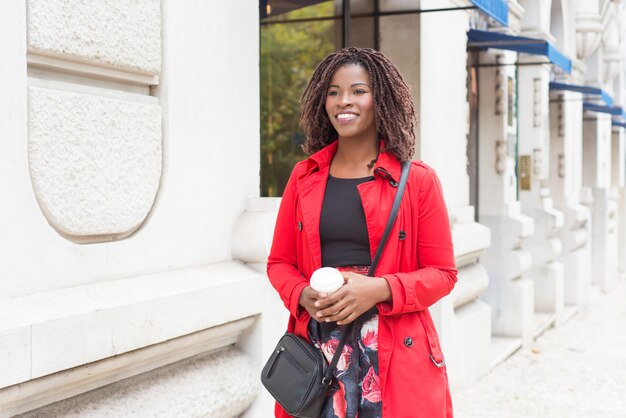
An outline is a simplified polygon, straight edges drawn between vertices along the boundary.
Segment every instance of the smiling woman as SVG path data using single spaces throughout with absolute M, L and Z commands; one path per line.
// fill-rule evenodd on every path
M 300 124 L 306 137 L 303 147 L 309 158 L 295 165 L 282 198 L 267 266 L 268 276 L 291 315 L 287 330 L 305 339 L 320 350 L 330 362 L 343 342 L 332 385 L 320 416 L 324 418 L 372 418 L 384 416 L 398 418 L 420 416 L 450 418 L 452 413 L 445 363 L 428 307 L 451 291 L 457 279 L 449 220 L 440 184 L 434 171 L 422 162 L 412 162 L 406 185 L 406 194 L 379 263 L 373 272 L 369 271 L 397 192 L 401 163 L 412 159 L 415 147 L 415 112 L 410 91 L 395 65 L 381 53 L 372 49 L 350 47 L 329 55 L 317 66 L 302 95 Z M 332 293 L 317 292 L 310 285 L 311 274 L 322 266 L 339 269 L 344 279 L 344 285 Z M 277 404 L 276 417 L 287 418 L 288 414 Z

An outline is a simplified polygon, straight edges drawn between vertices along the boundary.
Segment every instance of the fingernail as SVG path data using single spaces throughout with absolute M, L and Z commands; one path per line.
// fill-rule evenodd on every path
M 318 307 L 320 306 L 319 302 L 315 302 L 314 304 L 317 308 Z
M 316 315 L 317 317 L 321 317 L 322 316 L 321 312 L 317 312 Z

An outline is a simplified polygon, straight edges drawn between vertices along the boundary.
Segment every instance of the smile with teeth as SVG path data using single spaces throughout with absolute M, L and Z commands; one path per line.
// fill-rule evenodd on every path
M 357 116 L 356 114 L 350 113 L 341 113 L 336 116 L 338 120 L 343 121 L 350 121 L 356 118 Z

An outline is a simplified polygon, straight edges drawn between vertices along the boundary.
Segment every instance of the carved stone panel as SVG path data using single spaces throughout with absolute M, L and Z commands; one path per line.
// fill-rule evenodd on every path
M 161 107 L 157 104 L 144 103 L 36 87 L 29 87 L 29 138 L 28 155 L 32 182 L 38 202 L 47 220 L 58 232 L 72 240 L 82 242 L 105 241 L 132 233 L 144 221 L 152 206 L 160 183 L 162 160 Z

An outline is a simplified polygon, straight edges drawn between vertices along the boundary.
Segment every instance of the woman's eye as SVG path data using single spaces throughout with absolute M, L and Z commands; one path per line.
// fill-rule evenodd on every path
M 328 96 L 336 96 L 338 95 L 337 91 L 329 91 L 328 94 Z
M 366 91 L 362 89 L 357 89 L 356 91 L 355 89 L 355 94 L 359 95 L 367 93 L 366 92 Z

